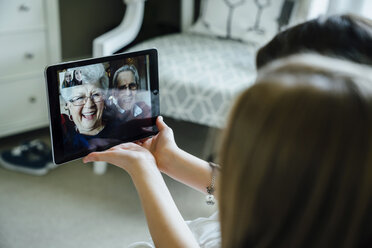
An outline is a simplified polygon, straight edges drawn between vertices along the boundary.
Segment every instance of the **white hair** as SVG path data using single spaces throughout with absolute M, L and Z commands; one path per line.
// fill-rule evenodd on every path
M 107 75 L 106 74 L 103 64 L 94 64 L 92 65 L 83 66 L 81 67 L 68 69 L 68 71 L 72 71 L 77 69 L 81 70 L 82 80 L 82 85 L 87 84 L 95 84 L 100 88 L 102 89 L 105 94 L 106 94 L 109 86 L 109 80 Z M 61 95 L 63 99 L 67 102 L 69 101 L 72 95 L 75 86 L 68 87 L 66 88 L 62 88 L 62 84 L 61 83 L 60 89 Z

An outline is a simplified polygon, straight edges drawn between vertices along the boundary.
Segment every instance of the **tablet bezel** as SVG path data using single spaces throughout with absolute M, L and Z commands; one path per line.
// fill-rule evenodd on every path
M 61 119 L 60 100 L 60 92 L 58 76 L 58 71 L 70 68 L 84 66 L 92 64 L 103 63 L 117 60 L 130 58 L 140 56 L 149 56 L 149 82 L 151 94 L 151 109 L 152 115 L 151 122 L 153 126 L 155 126 L 156 118 L 160 115 L 159 95 L 158 62 L 157 49 L 148 49 L 145 50 L 127 53 L 123 53 L 102 57 L 66 62 L 48 66 L 45 70 L 45 74 L 49 114 L 50 128 L 52 148 L 53 160 L 54 164 L 62 164 L 88 155 L 93 150 L 89 150 L 73 153 L 75 154 L 65 154 L 64 149 Z M 157 133 L 157 129 L 155 128 L 153 133 L 146 133 L 125 139 L 124 139 L 119 142 L 115 142 L 100 149 L 98 149 L 99 151 L 104 150 L 123 142 L 127 142 L 139 140 L 148 137 Z

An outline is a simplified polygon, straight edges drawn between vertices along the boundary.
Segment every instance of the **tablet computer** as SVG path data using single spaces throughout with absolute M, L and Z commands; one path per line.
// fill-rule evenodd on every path
M 155 123 L 156 119 L 159 114 L 159 94 L 157 53 L 156 48 L 135 52 L 69 62 L 48 66 L 45 71 L 49 109 L 51 139 L 54 164 L 61 164 L 85 156 L 91 152 L 104 150 L 121 143 L 139 140 L 153 135 L 158 132 Z

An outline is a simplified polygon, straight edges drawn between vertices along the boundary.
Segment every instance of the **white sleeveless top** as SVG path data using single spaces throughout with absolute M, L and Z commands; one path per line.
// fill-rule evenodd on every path
M 198 243 L 201 248 L 221 248 L 221 243 L 220 224 L 218 218 L 218 212 L 216 212 L 207 218 L 203 217 L 190 221 L 186 221 L 189 227 Z M 155 248 L 154 244 L 151 239 L 149 242 L 136 242 L 130 245 L 128 248 Z

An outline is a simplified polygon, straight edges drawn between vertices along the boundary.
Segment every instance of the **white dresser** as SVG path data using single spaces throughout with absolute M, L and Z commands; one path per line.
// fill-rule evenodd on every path
M 61 62 L 60 30 L 59 21 L 58 0 L 0 0 L 0 137 L 18 133 L 49 125 L 48 124 L 48 118 L 44 71 L 46 65 Z

